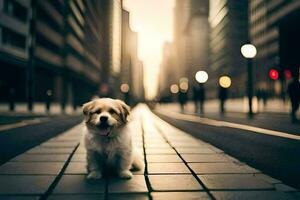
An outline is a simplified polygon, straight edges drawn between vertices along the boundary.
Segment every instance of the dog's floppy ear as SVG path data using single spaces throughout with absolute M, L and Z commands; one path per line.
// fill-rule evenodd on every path
M 116 99 L 118 100 L 116 100 L 117 102 L 121 107 L 121 111 L 122 121 L 126 123 L 127 121 L 128 123 L 128 118 L 127 118 L 130 113 L 130 108 L 126 103 L 121 100 Z
M 85 120 L 86 122 L 90 120 L 90 112 L 93 106 L 93 102 L 91 100 L 90 102 L 83 104 L 82 108 L 84 116 L 85 116 Z

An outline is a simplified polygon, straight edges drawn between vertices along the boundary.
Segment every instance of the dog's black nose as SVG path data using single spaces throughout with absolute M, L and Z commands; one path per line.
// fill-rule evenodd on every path
M 100 119 L 101 122 L 107 122 L 108 121 L 108 117 L 106 116 L 101 116 Z

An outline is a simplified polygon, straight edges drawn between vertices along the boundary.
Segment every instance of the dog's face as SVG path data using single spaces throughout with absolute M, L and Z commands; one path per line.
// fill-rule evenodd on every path
M 108 136 L 112 133 L 113 129 L 117 128 L 127 123 L 127 118 L 129 114 L 130 110 L 129 106 L 122 101 L 109 98 L 97 98 L 83 105 L 83 114 L 85 115 L 85 119 L 86 125 L 89 130 L 92 134 L 103 136 Z

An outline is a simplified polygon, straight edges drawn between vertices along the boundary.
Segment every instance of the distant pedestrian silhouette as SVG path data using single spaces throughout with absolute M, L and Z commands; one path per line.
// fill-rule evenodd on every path
M 180 105 L 181 111 L 182 112 L 184 112 L 184 108 L 187 101 L 187 91 L 183 91 L 181 89 L 178 94 L 178 100 Z
M 51 103 L 52 99 L 52 89 L 51 91 L 50 89 L 46 91 L 46 103 L 45 101 L 46 105 L 46 111 L 49 112 L 50 110 Z
M 262 100 L 263 103 L 263 107 L 265 108 L 267 104 L 268 96 L 268 92 L 264 89 L 259 89 L 256 91 L 256 95 L 258 102 L 259 106 L 260 105 Z
M 225 102 L 227 98 L 228 94 L 228 89 L 226 88 L 224 88 L 220 86 L 219 88 L 219 92 L 218 97 L 220 101 L 220 113 L 223 114 L 225 113 Z
M 195 85 L 193 89 L 194 105 L 195 109 L 195 113 L 198 113 L 198 109 L 201 114 L 205 113 L 204 112 L 204 108 L 205 96 L 205 89 L 202 84 L 200 84 L 198 89 Z
M 9 109 L 10 111 L 14 111 L 15 109 L 15 89 L 14 88 L 10 88 L 9 91 Z
M 298 77 L 294 77 L 293 81 L 288 85 L 288 92 L 287 90 L 290 99 L 292 108 L 291 111 L 291 119 L 293 123 L 298 122 L 298 120 L 296 116 L 296 113 L 299 107 L 300 97 L 300 86 Z

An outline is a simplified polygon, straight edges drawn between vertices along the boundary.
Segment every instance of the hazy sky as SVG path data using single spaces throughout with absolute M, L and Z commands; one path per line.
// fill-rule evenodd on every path
M 174 0 L 123 0 L 124 8 L 130 12 L 130 23 L 132 30 L 138 32 L 138 57 L 143 61 L 144 65 L 144 80 L 146 95 L 147 98 L 151 98 L 155 96 L 157 88 L 159 69 L 162 57 L 162 49 L 164 42 L 168 41 L 172 41 L 173 35 L 173 14 Z

